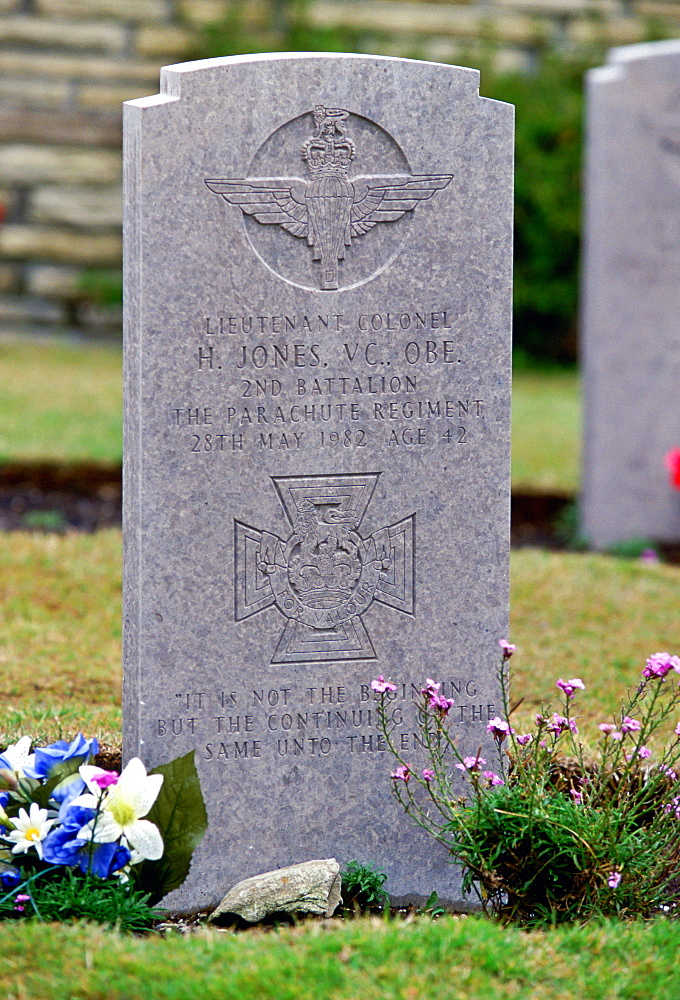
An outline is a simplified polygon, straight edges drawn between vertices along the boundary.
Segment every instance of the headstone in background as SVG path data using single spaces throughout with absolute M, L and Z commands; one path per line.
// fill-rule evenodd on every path
M 485 724 L 499 711 L 496 671 L 508 612 L 510 356 L 513 108 L 479 97 L 477 71 L 392 58 L 299 54 L 226 58 L 163 69 L 161 94 L 126 105 L 125 640 L 124 749 L 153 765 L 194 749 L 211 823 L 186 884 L 167 901 L 176 908 L 214 904 L 239 879 L 320 856 L 383 866 L 391 894 L 458 898 L 460 882 L 444 851 L 410 822 L 392 798 L 389 775 L 394 766 L 377 728 L 369 682 L 381 672 L 399 685 L 391 707 L 399 747 L 420 766 L 413 695 L 430 676 L 457 702 L 452 717 L 462 748 L 489 747 Z
M 612 49 L 607 65 L 588 74 L 588 97 L 582 327 L 585 402 L 582 504 L 584 534 L 597 549 L 638 537 L 670 542 L 680 540 L 680 495 L 670 484 L 663 455 L 680 444 L 680 40 Z

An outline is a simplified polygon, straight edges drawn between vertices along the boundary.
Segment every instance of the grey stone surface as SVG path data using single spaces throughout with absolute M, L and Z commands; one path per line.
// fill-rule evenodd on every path
M 663 461 L 664 453 L 680 444 L 680 127 L 680 40 L 618 48 L 610 52 L 607 66 L 589 72 L 582 323 L 582 350 L 585 398 L 582 503 L 584 532 L 594 546 L 601 548 L 640 536 L 660 541 L 680 540 L 680 494 L 671 488 Z
M 211 824 L 185 884 L 166 901 L 174 908 L 214 905 L 240 879 L 319 856 L 379 865 L 394 896 L 458 898 L 460 880 L 445 851 L 409 822 L 391 795 L 393 764 L 377 728 L 369 681 L 382 672 L 399 686 L 390 707 L 398 744 L 414 768 L 425 764 L 417 738 L 414 694 L 430 676 L 457 702 L 451 719 L 463 750 L 493 752 L 484 729 L 499 710 L 496 671 L 508 610 L 510 366 L 513 108 L 479 97 L 476 70 L 398 59 L 344 55 L 296 54 L 227 58 L 166 68 L 160 95 L 132 102 L 125 107 L 125 496 L 124 751 L 154 765 L 194 748 Z
M 254 876 L 241 881 L 231 888 L 210 917 L 213 921 L 225 914 L 237 914 L 247 921 L 254 923 L 273 913 L 281 912 L 294 913 L 307 913 L 330 916 L 335 912 L 341 900 L 341 886 L 340 867 L 335 859 L 310 861 Z

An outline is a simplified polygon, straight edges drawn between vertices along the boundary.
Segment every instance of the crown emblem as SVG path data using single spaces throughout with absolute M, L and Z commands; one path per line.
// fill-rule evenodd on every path
M 287 178 L 251 179 L 205 179 L 205 185 L 212 191 L 263 225 L 277 225 L 295 237 L 305 240 L 312 250 L 313 259 L 320 262 L 319 288 L 333 291 L 339 287 L 339 266 L 352 242 L 379 224 L 392 224 L 415 209 L 419 202 L 428 200 L 438 191 L 447 187 L 453 176 L 449 174 L 380 176 L 366 175 L 348 176 L 349 168 L 358 157 L 355 144 L 349 133 L 349 111 L 317 105 L 312 112 L 313 133 L 303 144 L 300 154 L 312 177 L 308 180 Z

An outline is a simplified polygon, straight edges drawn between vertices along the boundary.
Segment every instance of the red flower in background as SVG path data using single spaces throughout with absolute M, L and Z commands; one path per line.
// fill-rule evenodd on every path
M 670 482 L 673 487 L 680 490 L 680 448 L 673 448 L 665 455 L 665 463 L 670 475 Z

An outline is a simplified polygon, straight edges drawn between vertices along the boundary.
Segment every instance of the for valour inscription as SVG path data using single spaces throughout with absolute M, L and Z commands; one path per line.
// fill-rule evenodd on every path
M 209 906 L 242 878 L 320 856 L 373 861 L 385 869 L 393 897 L 460 899 L 459 877 L 445 853 L 411 825 L 391 796 L 389 752 L 378 727 L 369 681 L 382 672 L 397 684 L 388 708 L 395 741 L 416 767 L 425 766 L 415 705 L 421 685 L 430 676 L 455 703 L 450 717 L 461 748 L 493 754 L 485 724 L 499 712 L 496 672 L 499 639 L 507 632 L 512 190 L 512 108 L 479 97 L 477 71 L 392 58 L 296 54 L 226 58 L 165 68 L 159 95 L 125 105 L 125 495 L 124 752 L 153 765 L 193 749 L 208 807 L 209 828 L 186 884 L 166 901 L 173 910 Z

